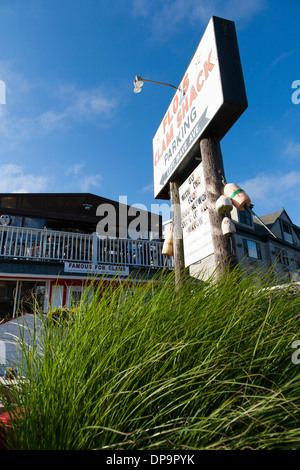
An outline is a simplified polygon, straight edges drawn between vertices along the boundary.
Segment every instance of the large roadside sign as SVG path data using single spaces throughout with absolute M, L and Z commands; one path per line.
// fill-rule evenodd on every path
M 168 186 L 169 181 L 184 181 L 196 167 L 199 163 L 199 140 L 206 136 L 221 140 L 247 107 L 247 100 L 234 22 L 216 17 L 212 17 L 174 96 L 153 139 L 154 197 L 158 199 L 169 199 Z

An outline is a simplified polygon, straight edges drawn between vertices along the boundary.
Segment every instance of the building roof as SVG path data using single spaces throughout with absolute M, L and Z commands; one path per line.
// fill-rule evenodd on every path
M 118 202 L 89 193 L 2 193 L 0 196 L 0 209 L 8 209 L 15 210 L 26 213 L 30 212 L 47 213 L 55 214 L 56 216 L 63 215 L 63 216 L 70 215 L 81 218 L 83 216 L 95 216 L 97 207 L 101 204 L 108 203 L 117 206 Z M 89 206 L 89 210 L 85 208 Z
M 264 222 L 264 224 L 268 226 L 269 224 L 271 227 L 282 214 L 282 213 L 286 211 L 283 209 L 272 213 L 270 213 L 259 217 Z M 254 221 L 257 223 L 259 223 L 259 221 Z
M 0 210 L 4 211 L 9 210 L 14 213 L 22 214 L 23 213 L 27 215 L 42 214 L 60 217 L 71 217 L 77 219 L 94 219 L 96 216 L 96 211 L 99 205 L 104 204 L 110 204 L 115 207 L 117 215 L 121 206 L 130 207 L 118 201 L 112 200 L 89 193 L 0 193 Z
M 70 230 L 72 226 L 79 228 L 87 227 L 94 232 L 96 224 L 106 215 L 103 213 L 97 213 L 97 208 L 101 205 L 109 205 L 114 207 L 116 216 L 119 221 L 122 206 L 126 211 L 126 215 L 128 223 L 135 219 L 136 215 L 127 214 L 130 206 L 121 202 L 112 200 L 89 193 L 0 193 L 0 214 L 6 214 L 23 216 L 44 218 L 50 220 L 58 220 L 68 222 L 68 227 L 63 230 Z M 149 228 L 153 217 L 161 227 L 162 216 L 154 214 L 141 209 L 136 209 L 141 213 L 145 212 L 148 220 Z M 50 227 L 54 228 L 50 223 Z
M 274 212 L 261 216 L 260 217 L 260 218 L 265 225 L 272 231 L 273 230 L 272 228 L 275 223 L 281 216 L 283 214 L 287 217 L 294 231 L 299 238 L 300 240 L 300 227 L 299 227 L 293 223 L 284 208 L 280 210 L 275 212 Z M 253 218 L 255 233 L 259 235 L 260 236 L 271 236 L 266 229 L 260 222 L 257 218 Z
M 254 226 L 255 232 L 261 236 L 267 236 L 269 233 L 266 229 L 258 220 L 254 219 Z M 264 225 L 268 226 L 267 224 Z

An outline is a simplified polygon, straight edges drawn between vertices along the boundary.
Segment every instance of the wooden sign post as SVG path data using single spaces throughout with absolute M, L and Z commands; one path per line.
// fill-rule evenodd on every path
M 184 257 L 183 238 L 181 224 L 180 200 L 179 195 L 179 182 L 170 182 L 169 187 L 171 203 L 172 216 L 173 234 L 174 267 L 175 273 L 175 283 L 176 287 L 180 287 L 183 278 L 185 267 Z
M 214 251 L 215 262 L 218 274 L 222 273 L 228 269 L 232 268 L 237 265 L 237 259 L 233 235 L 224 236 L 222 232 L 221 227 L 223 216 L 216 211 L 216 202 L 219 196 L 223 194 L 223 185 L 224 171 L 223 162 L 219 140 L 215 140 L 210 138 L 205 138 L 200 140 L 200 149 L 202 160 L 209 214 Z

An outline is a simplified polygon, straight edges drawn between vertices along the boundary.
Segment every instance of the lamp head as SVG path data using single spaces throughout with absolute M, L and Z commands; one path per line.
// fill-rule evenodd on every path
M 140 93 L 142 91 L 142 87 L 144 83 L 141 78 L 142 77 L 136 76 L 133 83 L 134 83 L 134 92 L 136 93 Z

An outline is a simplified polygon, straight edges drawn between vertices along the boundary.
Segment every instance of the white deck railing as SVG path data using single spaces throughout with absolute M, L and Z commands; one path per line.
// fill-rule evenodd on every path
M 73 261 L 82 262 L 105 263 L 121 265 L 148 267 L 173 267 L 173 259 L 169 259 L 162 255 L 162 242 L 158 242 L 143 240 L 99 238 L 96 233 L 92 234 L 80 234 L 76 233 L 5 226 L 0 226 L 0 258 L 11 258 L 41 261 Z

